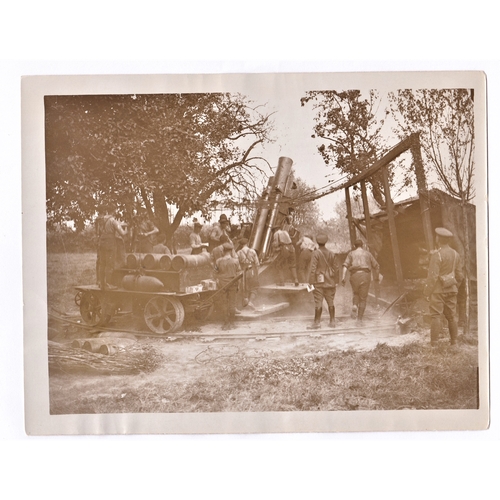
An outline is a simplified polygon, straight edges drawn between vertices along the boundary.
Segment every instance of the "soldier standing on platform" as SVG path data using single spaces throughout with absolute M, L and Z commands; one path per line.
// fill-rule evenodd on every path
M 362 321 L 366 307 L 367 298 L 373 272 L 375 282 L 379 282 L 379 265 L 371 253 L 363 248 L 363 241 L 358 238 L 355 242 L 355 249 L 349 252 L 343 265 L 342 281 L 342 285 L 345 285 L 347 269 L 350 274 L 350 282 L 353 294 L 351 317 L 360 321 Z
M 449 245 L 453 235 L 450 231 L 444 228 L 436 228 L 436 245 L 438 249 L 431 255 L 428 272 L 428 276 L 424 291 L 424 295 L 430 303 L 429 307 L 431 318 L 431 345 L 436 346 L 442 329 L 441 320 L 441 315 L 444 314 L 448 324 L 451 345 L 455 345 L 457 340 L 458 332 L 456 313 L 458 289 L 464 277 L 462 260 L 459 254 L 453 249 Z
M 105 214 L 99 222 L 99 240 L 98 259 L 99 263 L 98 268 L 98 280 L 100 288 L 103 290 L 117 288 L 110 282 L 114 270 L 117 266 L 118 248 L 117 240 L 123 238 L 127 233 L 126 227 L 122 227 L 122 223 L 113 215 L 111 209 L 106 209 Z
M 309 284 L 314 286 L 313 294 L 315 309 L 315 315 L 313 323 L 307 329 L 319 329 L 321 326 L 321 320 L 323 300 L 327 303 L 330 319 L 328 327 L 335 328 L 335 310 L 334 301 L 336 289 L 336 282 L 338 270 L 335 259 L 335 254 L 325 247 L 329 237 L 324 233 L 319 233 L 316 238 L 319 248 L 313 251 L 311 260 L 309 280 Z
M 298 276 L 301 283 L 307 282 L 309 276 L 309 272 L 311 261 L 312 255 L 314 251 L 318 246 L 313 240 L 312 235 L 305 235 L 301 237 L 297 243 L 298 248 L 300 249 L 300 253 L 298 257 L 297 268 L 298 272 Z
M 285 229 L 279 229 L 274 233 L 272 247 L 275 253 L 277 254 L 275 262 L 279 278 L 277 284 L 279 286 L 284 286 L 286 270 L 289 270 L 296 287 L 299 285 L 297 274 L 295 249 L 289 234 Z

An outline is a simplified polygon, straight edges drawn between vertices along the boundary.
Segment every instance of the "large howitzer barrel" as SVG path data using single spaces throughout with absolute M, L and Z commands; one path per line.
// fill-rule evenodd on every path
M 187 255 L 179 254 L 173 257 L 171 265 L 171 269 L 175 271 L 180 271 L 187 268 L 191 268 L 205 266 L 211 264 L 211 255 L 207 252 L 202 252 L 201 254 L 193 255 Z
M 286 192 L 287 186 L 293 163 L 292 159 L 285 157 L 280 157 L 278 161 L 278 165 L 275 176 L 270 178 L 266 191 L 261 200 L 263 206 L 259 212 L 257 218 L 251 238 L 250 246 L 256 250 L 261 258 L 265 257 L 269 249 L 273 230 L 279 210 L 279 204 L 281 199 Z

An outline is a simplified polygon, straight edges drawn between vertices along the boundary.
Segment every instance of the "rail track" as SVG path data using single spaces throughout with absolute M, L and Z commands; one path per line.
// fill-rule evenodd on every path
M 76 320 L 80 315 L 66 316 L 61 314 L 49 313 L 49 317 L 56 321 L 66 325 L 70 325 L 89 334 L 96 334 L 104 332 L 120 332 L 134 335 L 138 337 L 146 337 L 169 340 L 196 339 L 202 338 L 207 339 L 277 339 L 283 337 L 297 337 L 308 336 L 312 337 L 329 336 L 344 334 L 359 334 L 366 335 L 372 332 L 393 330 L 395 326 L 394 321 L 368 318 L 363 325 L 347 325 L 343 324 L 349 317 L 339 317 L 336 328 L 329 328 L 325 326 L 317 330 L 310 330 L 306 328 L 295 330 L 285 329 L 281 331 L 259 332 L 259 325 L 253 320 L 249 320 L 245 323 L 249 326 L 253 323 L 251 332 L 246 331 L 216 331 L 220 327 L 216 324 L 212 324 L 210 331 L 198 331 L 197 329 L 189 330 L 189 326 L 183 331 L 165 335 L 157 334 L 139 329 L 114 327 L 109 326 L 101 327 L 91 326 Z M 275 324 L 286 321 L 301 322 L 311 320 L 309 316 L 278 316 L 266 319 L 267 324 L 271 323 Z M 116 316 L 118 321 L 130 315 L 129 313 Z M 245 320 L 240 320 L 237 324 L 242 325 Z

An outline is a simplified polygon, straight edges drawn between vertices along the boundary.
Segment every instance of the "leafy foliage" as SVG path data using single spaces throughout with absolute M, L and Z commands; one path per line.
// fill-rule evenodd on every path
M 257 146 L 270 140 L 271 128 L 270 115 L 264 114 L 243 96 L 224 93 L 199 94 L 49 96 L 45 98 L 46 123 L 47 211 L 49 224 L 73 221 L 77 230 L 81 230 L 103 203 L 115 205 L 125 220 L 130 220 L 139 207 L 146 208 L 160 229 L 170 236 L 185 216 L 198 210 L 207 213 L 216 202 L 215 197 L 223 198 L 228 206 L 241 194 L 252 194 L 258 191 L 267 162 L 254 153 Z M 178 208 L 174 216 L 169 212 L 172 207 Z
M 380 101 L 378 93 L 372 89 L 365 99 L 360 90 L 352 90 L 342 91 L 330 90 L 328 91 L 309 91 L 301 101 L 302 106 L 312 101 L 317 114 L 315 118 L 314 135 L 327 141 L 317 147 L 326 165 L 332 165 L 350 177 L 364 170 L 376 161 L 382 149 L 382 141 L 380 132 L 385 120 L 377 118 L 376 113 Z M 380 205 L 384 204 L 381 180 L 377 174 L 370 179 L 373 191 L 373 196 Z
M 467 89 L 427 89 L 413 90 L 405 89 L 389 94 L 392 114 L 397 124 L 396 133 L 402 138 L 416 132 L 421 132 L 420 139 L 427 171 L 431 175 L 435 174 L 448 193 L 464 201 L 470 201 L 475 195 L 473 184 L 474 170 L 474 114 L 472 93 Z
M 315 192 L 315 188 L 308 185 L 302 178 L 294 177 L 295 189 L 291 190 L 291 197 L 294 210 L 293 215 L 293 225 L 299 229 L 306 228 L 310 231 L 315 229 L 320 221 L 321 215 L 319 207 L 316 201 L 312 201 L 304 202 L 302 201 L 307 195 Z

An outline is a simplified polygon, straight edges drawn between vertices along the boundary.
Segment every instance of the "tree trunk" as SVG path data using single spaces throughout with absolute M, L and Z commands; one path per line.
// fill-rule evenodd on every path
M 161 234 L 167 235 L 169 231 L 170 226 L 169 211 L 166 201 L 165 197 L 160 190 L 155 190 L 153 193 L 153 197 L 155 216 L 155 223 L 159 230 Z
M 466 203 L 464 199 L 461 200 L 462 211 L 462 215 L 464 227 L 464 269 L 465 291 L 466 295 L 465 300 L 465 314 L 463 330 L 464 335 L 468 335 L 470 331 L 470 257 L 469 232 L 468 217 Z

